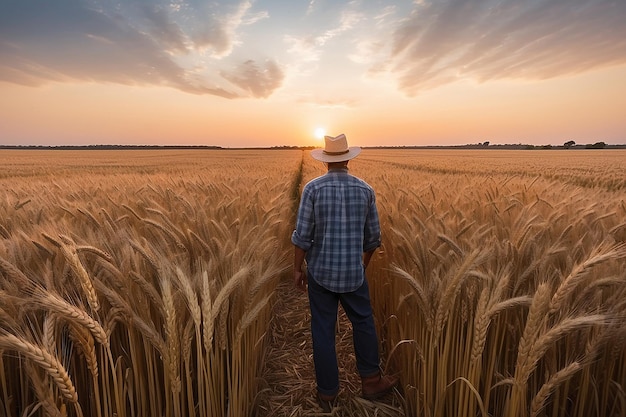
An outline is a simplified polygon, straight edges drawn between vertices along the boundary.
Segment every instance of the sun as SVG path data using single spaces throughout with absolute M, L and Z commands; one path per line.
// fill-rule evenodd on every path
M 326 134 L 326 132 L 325 128 L 321 127 L 317 127 L 314 132 L 314 136 L 319 140 L 322 140 Z

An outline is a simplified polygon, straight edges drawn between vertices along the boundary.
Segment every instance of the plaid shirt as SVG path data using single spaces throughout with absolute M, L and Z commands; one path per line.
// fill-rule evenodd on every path
M 320 285 L 333 292 L 347 292 L 354 291 L 362 285 L 365 275 L 362 260 L 363 252 L 368 252 L 380 246 L 380 227 L 374 190 L 364 181 L 349 174 L 346 169 L 330 169 L 328 173 L 309 182 L 304 187 L 298 212 L 296 227 L 291 238 L 292 243 L 306 251 L 307 273 Z

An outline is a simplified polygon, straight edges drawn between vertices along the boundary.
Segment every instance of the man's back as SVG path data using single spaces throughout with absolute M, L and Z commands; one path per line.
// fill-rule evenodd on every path
M 374 191 L 366 182 L 349 174 L 346 168 L 330 169 L 328 173 L 309 182 L 304 188 L 296 227 L 292 240 L 307 251 L 307 263 L 309 274 L 322 286 L 332 291 L 341 292 L 352 291 L 362 285 L 364 274 L 362 260 L 362 254 L 379 246 L 380 242 L 380 231 Z

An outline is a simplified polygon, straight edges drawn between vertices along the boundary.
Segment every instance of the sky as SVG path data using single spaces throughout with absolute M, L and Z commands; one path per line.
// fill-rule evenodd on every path
M 323 145 L 323 136 L 345 133 L 351 146 L 458 145 L 470 143 L 558 145 L 564 142 L 626 144 L 626 0 L 424 0 L 402 1 L 370 0 L 339 1 L 327 0 L 0 0 L 0 145 L 79 145 L 92 144 L 256 146 Z

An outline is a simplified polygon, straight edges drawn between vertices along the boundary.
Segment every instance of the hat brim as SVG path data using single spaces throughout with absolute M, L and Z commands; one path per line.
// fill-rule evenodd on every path
M 333 162 L 340 162 L 347 161 L 356 157 L 361 151 L 361 147 L 349 147 L 348 152 L 340 155 L 331 155 L 324 153 L 324 149 L 315 149 L 311 151 L 311 155 L 313 158 L 322 162 L 332 163 Z

